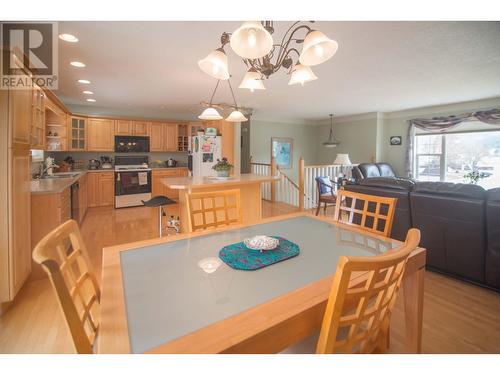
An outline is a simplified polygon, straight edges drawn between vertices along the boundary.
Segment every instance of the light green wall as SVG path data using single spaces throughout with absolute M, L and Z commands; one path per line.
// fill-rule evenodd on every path
M 268 121 L 251 120 L 250 139 L 250 153 L 254 162 L 269 163 L 271 156 L 271 137 L 286 137 L 293 138 L 293 169 L 283 171 L 296 182 L 298 179 L 298 159 L 303 156 L 307 164 L 317 163 L 316 154 L 317 145 L 316 138 L 316 127 L 310 124 L 283 123 Z
M 317 139 L 316 143 L 317 147 L 317 156 L 318 164 L 332 164 L 338 152 L 339 153 L 347 153 L 352 163 L 360 163 L 375 160 L 377 152 L 377 119 L 376 113 L 365 116 L 369 118 L 354 120 L 342 121 L 342 119 L 334 121 L 333 133 L 335 138 L 340 141 L 340 145 L 334 148 L 328 148 L 321 145 L 329 136 L 330 125 L 320 125 L 316 127 Z

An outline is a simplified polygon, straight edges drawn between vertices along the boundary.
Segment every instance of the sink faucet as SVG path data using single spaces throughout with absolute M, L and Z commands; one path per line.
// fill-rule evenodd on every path
M 41 165 L 41 171 L 37 178 L 35 179 L 42 179 L 45 174 L 46 174 L 48 170 L 55 167 L 58 168 L 59 166 L 55 164 L 51 164 L 50 166 L 43 168 L 43 165 Z

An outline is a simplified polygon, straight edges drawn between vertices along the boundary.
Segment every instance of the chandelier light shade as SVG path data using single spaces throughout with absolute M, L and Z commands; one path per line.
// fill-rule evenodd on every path
M 290 81 L 289 81 L 288 85 L 293 85 L 300 84 L 302 85 L 307 82 L 312 81 L 317 79 L 317 77 L 313 72 L 310 67 L 305 65 L 299 64 L 297 64 L 293 69 L 291 75 Z
M 223 118 L 216 109 L 212 107 L 208 107 L 203 111 L 201 115 L 198 116 L 199 119 L 206 120 L 219 120 Z
M 203 59 L 198 61 L 198 64 L 201 70 L 212 77 L 221 80 L 225 80 L 229 79 L 228 61 L 224 49 L 220 48 L 213 51 Z
M 299 58 L 300 63 L 308 66 L 312 66 L 320 64 L 331 58 L 336 52 L 338 48 L 338 43 L 331 39 L 321 32 L 316 30 L 311 30 L 305 37 L 302 51 Z
M 267 55 L 273 47 L 273 40 L 271 35 L 263 26 L 260 22 L 250 21 L 252 22 L 244 22 L 242 26 L 232 33 L 230 40 L 230 44 L 235 53 L 241 57 L 247 59 L 256 59 Z
M 333 114 L 330 114 L 330 120 L 331 120 L 329 136 L 327 140 L 328 141 L 323 142 L 323 146 L 331 148 L 335 147 L 341 143 L 335 139 L 333 135 Z
M 336 157 L 333 163 L 333 164 L 342 165 L 352 165 L 352 164 L 349 158 L 348 154 L 342 154 L 338 153 Z
M 261 75 L 256 70 L 251 68 L 247 72 L 243 78 L 243 80 L 242 81 L 238 88 L 249 89 L 253 92 L 255 90 L 265 90 L 265 88 Z
M 231 113 L 225 120 L 229 122 L 244 122 L 248 120 L 239 110 L 236 110 L 232 112 Z

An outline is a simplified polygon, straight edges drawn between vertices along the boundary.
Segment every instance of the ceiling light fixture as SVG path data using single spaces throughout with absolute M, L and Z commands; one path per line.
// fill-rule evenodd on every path
M 86 101 L 89 102 L 96 102 L 96 100 L 92 98 L 87 98 Z
M 81 79 L 77 81 L 80 83 L 85 84 L 90 84 L 91 82 L 89 80 Z
M 217 104 L 213 104 L 213 99 L 220 83 L 220 80 L 218 80 L 212 95 L 208 104 L 202 103 L 200 104 L 209 106 L 197 118 L 204 120 L 219 120 L 223 118 L 220 114 L 214 107 L 222 108 L 222 105 Z M 223 105 L 232 109 L 231 113 L 225 120 L 229 122 L 243 122 L 248 120 L 243 114 L 237 104 L 235 97 L 230 80 L 227 80 L 231 93 L 233 100 L 234 105 Z
M 62 33 L 64 34 L 59 34 L 59 38 L 64 41 L 72 43 L 75 43 L 79 41 L 78 38 L 71 34 L 70 34 Z
M 330 128 L 329 136 L 327 140 L 328 141 L 323 142 L 323 144 L 325 147 L 329 147 L 331 148 L 335 147 L 341 143 L 335 139 L 333 135 L 333 114 L 330 114 L 331 125 Z
M 82 68 L 86 66 L 84 63 L 77 61 L 73 61 L 69 63 L 71 64 L 70 65 L 74 66 L 75 67 Z
M 91 91 L 86 90 L 82 92 L 83 94 L 87 95 L 91 95 L 95 94 Z
M 338 43 L 319 31 L 312 29 L 307 25 L 300 21 L 293 23 L 283 36 L 279 44 L 274 44 L 272 36 L 274 29 L 274 21 L 265 21 L 261 22 L 244 22 L 242 26 L 232 33 L 223 32 L 220 38 L 221 47 L 210 54 L 204 59 L 199 61 L 199 66 L 204 72 L 217 79 L 229 79 L 229 72 L 227 58 L 223 49 L 225 45 L 229 43 L 234 52 L 240 56 L 248 69 L 239 87 L 252 90 L 265 88 L 261 80 L 268 78 L 282 68 L 288 69 L 288 74 L 292 74 L 291 84 L 308 82 L 317 78 L 308 67 L 320 64 L 333 57 L 338 48 Z M 308 31 L 303 37 L 299 37 L 298 31 Z M 303 47 L 301 53 L 296 47 L 303 42 Z M 292 77 L 295 70 L 300 79 Z M 297 67 L 301 73 L 298 74 Z
M 304 83 L 312 81 L 317 79 L 317 77 L 313 72 L 309 66 L 307 66 L 303 65 L 299 63 L 297 64 L 296 64 L 292 71 L 290 80 L 288 84 L 289 85 L 301 84 L 303 87 Z

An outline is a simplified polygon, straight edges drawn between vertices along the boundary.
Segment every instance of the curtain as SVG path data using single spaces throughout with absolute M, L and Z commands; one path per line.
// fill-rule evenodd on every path
M 439 117 L 435 117 L 431 119 L 418 118 L 409 120 L 407 121 L 408 125 L 407 136 L 405 162 L 405 172 L 408 177 L 413 177 L 413 146 L 415 132 L 416 128 L 429 132 L 442 133 L 453 129 L 463 122 L 468 121 L 478 121 L 493 125 L 500 125 L 500 109 L 493 109 L 486 111 L 479 111 L 455 116 Z

